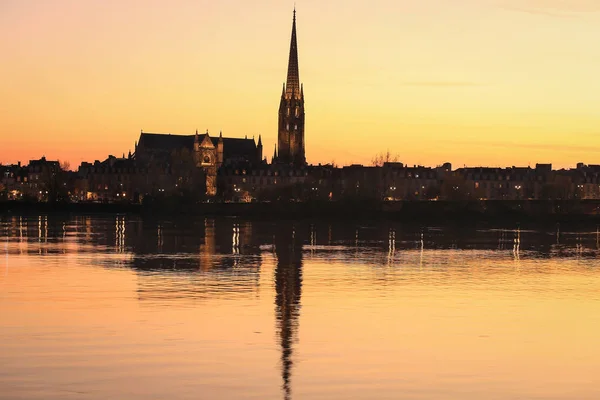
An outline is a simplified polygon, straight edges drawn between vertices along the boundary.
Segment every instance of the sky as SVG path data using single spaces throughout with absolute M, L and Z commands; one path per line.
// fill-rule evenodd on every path
M 600 2 L 596 0 L 296 0 L 300 79 L 304 85 L 306 113 L 306 155 L 309 163 L 368 164 L 375 155 L 388 150 L 406 164 L 437 165 L 447 161 L 456 166 L 524 166 L 550 162 L 556 167 L 572 167 L 578 162 L 600 165 Z M 9 163 L 44 157 L 68 161 L 73 169 L 83 161 L 103 160 L 110 154 L 119 156 L 133 149 L 141 131 L 150 132 L 192 134 L 197 130 L 215 135 L 262 138 L 269 159 L 276 141 L 279 100 L 286 74 L 294 1 L 280 0 L 160 0 L 1 0 L 0 5 L 0 163 Z

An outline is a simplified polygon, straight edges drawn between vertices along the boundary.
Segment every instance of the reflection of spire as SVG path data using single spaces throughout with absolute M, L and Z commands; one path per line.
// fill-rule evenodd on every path
M 286 400 L 291 398 L 291 379 L 293 362 L 292 358 L 294 337 L 297 333 L 301 294 L 302 276 L 302 241 L 296 238 L 295 230 L 290 226 L 285 226 L 278 230 L 275 247 L 277 258 L 277 266 L 275 271 L 276 309 L 277 326 L 282 352 L 281 358 L 282 366 L 283 392 Z

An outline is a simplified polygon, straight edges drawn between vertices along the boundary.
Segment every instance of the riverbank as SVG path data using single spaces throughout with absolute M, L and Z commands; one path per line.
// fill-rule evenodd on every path
M 175 205 L 161 204 L 141 205 L 137 204 L 67 203 L 53 203 L 0 202 L 0 214 L 48 214 L 57 213 L 80 214 L 136 214 L 144 216 L 165 217 L 198 216 L 231 217 L 240 217 L 264 219 L 303 219 L 307 218 L 326 219 L 378 219 L 432 223 L 480 221 L 503 222 L 583 223 L 600 223 L 600 200 L 581 200 L 545 201 L 526 200 L 522 201 L 463 201 L 457 202 L 439 201 L 368 202 L 348 201 L 344 202 L 236 203 L 203 203 L 191 205 Z

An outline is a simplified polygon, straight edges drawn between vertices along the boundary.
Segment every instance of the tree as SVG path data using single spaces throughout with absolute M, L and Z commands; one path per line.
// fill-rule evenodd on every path
M 399 162 L 400 158 L 399 154 L 392 155 L 388 149 L 385 153 L 380 153 L 376 155 L 372 158 L 371 164 L 374 166 L 382 166 L 386 163 L 391 162 Z
M 61 162 L 59 160 L 60 169 L 63 171 L 70 171 L 70 163 L 69 161 L 65 161 Z

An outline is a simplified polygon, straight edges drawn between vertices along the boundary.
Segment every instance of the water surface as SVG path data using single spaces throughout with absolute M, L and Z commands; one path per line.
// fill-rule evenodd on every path
M 238 219 L 202 219 L 175 221 L 144 220 L 130 216 L 119 215 L 102 217 L 0 216 L 0 399 L 566 399 L 600 399 L 600 265 L 598 261 L 600 236 L 595 229 L 570 231 L 533 227 L 508 229 L 406 226 L 389 223 L 263 222 Z

